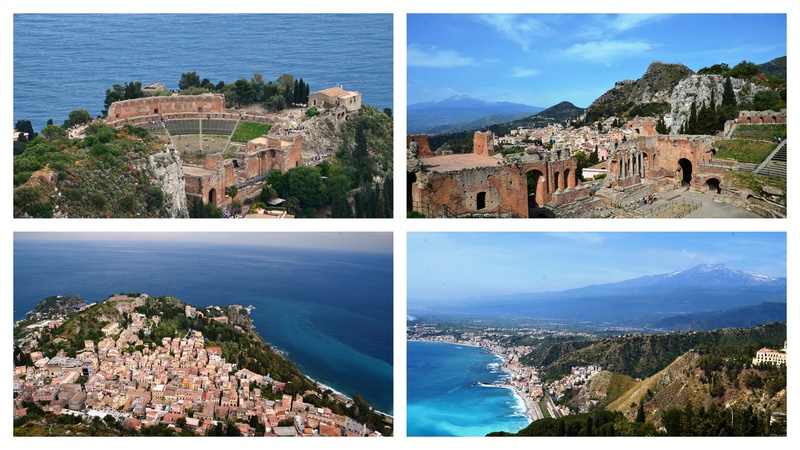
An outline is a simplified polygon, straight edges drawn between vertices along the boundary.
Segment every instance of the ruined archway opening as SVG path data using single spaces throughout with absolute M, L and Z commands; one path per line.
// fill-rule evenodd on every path
M 208 203 L 212 204 L 212 205 L 216 206 L 216 192 L 214 188 L 210 189 L 208 196 Z
M 480 211 L 486 208 L 486 192 L 480 192 L 477 194 L 476 201 L 476 210 Z
M 543 197 L 543 189 L 538 188 L 543 179 L 543 173 L 537 170 L 532 170 L 526 173 L 528 200 L 528 207 L 533 208 L 541 206 L 543 202 L 542 202 L 540 197 Z
M 685 158 L 681 158 L 678 162 L 679 166 L 680 166 L 681 176 L 680 180 L 682 185 L 687 185 L 691 183 L 692 177 L 692 164 L 689 160 Z
M 559 182 L 560 174 L 559 172 L 555 172 L 554 175 L 554 186 L 557 191 L 560 187 Z
M 569 188 L 569 184 L 570 171 L 569 169 L 565 169 L 563 179 L 563 189 L 565 189 Z
M 714 192 L 718 194 L 721 193 L 720 180 L 716 178 L 711 178 L 706 181 L 706 185 L 707 191 L 712 192 Z

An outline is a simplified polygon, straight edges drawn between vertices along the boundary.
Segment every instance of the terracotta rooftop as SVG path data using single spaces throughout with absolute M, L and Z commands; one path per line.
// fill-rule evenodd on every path
M 350 91 L 346 91 L 339 87 L 333 87 L 331 88 L 325 89 L 317 92 L 324 94 L 329 97 L 340 97 L 353 94 L 358 92 Z
M 423 164 L 424 171 L 429 172 L 436 171 L 441 172 L 454 171 L 473 168 L 492 166 L 499 166 L 499 160 L 493 157 L 485 156 L 472 153 L 468 154 L 458 154 L 420 158 L 420 160 Z

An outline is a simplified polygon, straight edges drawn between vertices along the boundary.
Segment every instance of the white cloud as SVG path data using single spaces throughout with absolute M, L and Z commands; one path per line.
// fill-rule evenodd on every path
M 529 16 L 523 16 L 500 14 L 494 14 L 490 15 L 482 15 L 478 16 L 478 20 L 490 26 L 501 33 L 508 39 L 521 46 L 524 51 L 528 51 L 535 38 L 550 32 L 550 28 L 543 24 L 539 19 Z
M 512 68 L 512 77 L 519 78 L 524 78 L 538 75 L 542 72 L 537 69 L 529 68 L 517 67 Z
M 643 53 L 654 49 L 656 45 L 643 41 L 622 41 L 606 40 L 604 41 L 594 41 L 581 44 L 575 44 L 564 50 L 557 50 L 556 54 L 567 58 L 605 64 L 610 64 L 622 58 L 629 56 Z
M 616 16 L 611 20 L 609 22 L 609 28 L 615 32 L 622 32 L 668 18 L 670 16 L 666 14 L 621 14 Z
M 410 44 L 407 49 L 407 67 L 449 68 L 455 67 L 470 66 L 476 64 L 473 58 L 460 55 L 457 51 L 441 49 L 435 46 L 425 48 L 415 44 Z

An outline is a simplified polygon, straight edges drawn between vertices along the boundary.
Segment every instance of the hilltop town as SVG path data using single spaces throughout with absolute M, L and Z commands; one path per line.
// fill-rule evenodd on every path
M 13 380 L 15 435 L 140 435 L 345 436 L 380 436 L 392 434 L 392 417 L 373 410 L 360 397 L 350 398 L 306 377 L 289 361 L 262 341 L 253 329 L 248 308 L 237 305 L 196 308 L 168 297 L 152 298 L 143 293 L 113 295 L 101 303 L 76 304 L 73 296 L 65 296 L 77 310 L 66 314 L 35 313 L 15 325 L 15 363 Z M 57 303 L 63 296 L 49 298 L 49 303 Z

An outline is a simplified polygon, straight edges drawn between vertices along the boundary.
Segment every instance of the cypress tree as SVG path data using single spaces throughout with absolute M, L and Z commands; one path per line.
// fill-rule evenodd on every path
M 698 124 L 697 115 L 697 108 L 696 103 L 697 102 L 693 101 L 690 110 L 690 114 L 687 126 L 686 133 L 689 134 L 697 134 L 697 128 Z
M 733 92 L 732 84 L 730 76 L 726 78 L 723 93 L 721 106 L 729 106 L 736 107 L 737 103 L 734 91 Z

